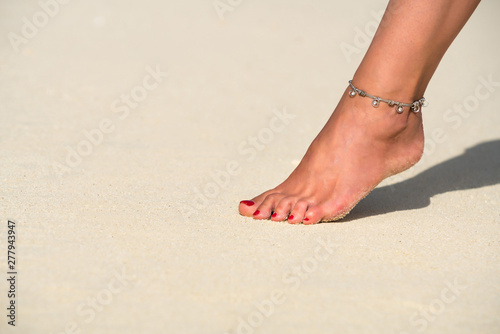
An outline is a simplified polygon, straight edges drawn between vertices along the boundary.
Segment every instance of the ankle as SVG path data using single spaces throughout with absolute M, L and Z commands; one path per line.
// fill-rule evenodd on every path
M 408 78 L 386 77 L 368 76 L 358 75 L 357 72 L 352 81 L 357 88 L 366 92 L 374 96 L 407 104 L 422 99 L 425 89 L 419 82 L 418 78 Z
M 356 72 L 353 78 L 353 82 L 358 88 L 376 96 L 405 103 L 410 103 L 423 97 L 426 88 L 432 74 L 425 70 L 424 64 L 403 65 L 398 62 L 380 61 L 371 57 L 366 57 Z
M 405 108 L 409 108 L 413 112 L 418 113 L 425 104 L 425 98 L 422 97 L 421 99 L 413 101 L 412 103 L 407 103 L 384 98 L 379 96 L 375 96 L 369 93 L 354 86 L 351 79 L 349 82 L 350 89 L 349 94 L 351 98 L 358 95 L 362 97 L 367 97 L 373 100 L 371 103 L 373 107 L 378 108 L 382 103 L 386 103 L 389 107 L 393 107 L 397 110 L 395 111 L 400 114 L 404 112 Z

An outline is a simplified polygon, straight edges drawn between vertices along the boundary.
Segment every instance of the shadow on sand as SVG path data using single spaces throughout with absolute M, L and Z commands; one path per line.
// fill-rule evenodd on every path
M 409 179 L 396 184 L 377 188 L 356 206 L 350 214 L 338 222 L 345 222 L 361 218 L 400 211 L 423 208 L 430 204 L 430 199 L 435 195 L 453 191 L 484 187 L 500 183 L 500 139 L 488 142 L 482 143 L 468 149 L 461 155 L 441 163 Z

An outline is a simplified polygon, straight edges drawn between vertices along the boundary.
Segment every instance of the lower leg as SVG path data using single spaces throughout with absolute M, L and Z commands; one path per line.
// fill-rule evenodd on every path
M 284 183 L 250 200 L 240 203 L 239 210 L 241 214 L 259 219 L 286 220 L 292 223 L 312 224 L 324 220 L 335 220 L 344 216 L 383 179 L 411 167 L 420 159 L 424 143 L 421 113 L 415 113 L 406 108 L 404 114 L 397 114 L 394 108 L 382 103 L 378 109 L 371 108 L 371 100 L 357 97 L 349 98 L 346 91 L 328 122 L 313 142 L 299 165 Z M 419 1 L 391 0 L 371 45 L 353 78 L 356 87 L 376 96 L 407 103 L 421 98 L 443 55 L 474 10 L 480 0 L 425 0 Z
M 367 52 L 352 81 L 365 90 L 371 92 L 378 96 L 388 96 L 394 100 L 399 100 L 413 101 L 422 96 L 430 80 L 446 51 L 474 11 L 481 0 L 423 0 L 419 1 L 391 0 L 388 5 L 379 27 Z

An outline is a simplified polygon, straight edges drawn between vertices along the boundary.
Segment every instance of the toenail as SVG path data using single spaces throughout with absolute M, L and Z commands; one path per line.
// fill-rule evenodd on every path
M 305 217 L 307 218 L 304 218 L 304 221 L 309 221 L 309 218 Z
M 257 210 L 252 214 L 255 216 L 259 214 L 260 212 L 261 211 Z
M 276 211 L 275 213 L 273 213 L 271 217 L 276 217 L 277 215 Z
M 293 220 L 294 216 L 292 215 L 291 214 L 288 218 L 288 220 Z
M 248 206 L 253 206 L 255 203 L 253 201 L 246 200 L 239 202 Z

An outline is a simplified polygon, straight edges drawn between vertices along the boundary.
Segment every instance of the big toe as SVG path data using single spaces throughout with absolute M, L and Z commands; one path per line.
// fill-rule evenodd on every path
M 239 207 L 239 212 L 241 215 L 251 217 L 255 211 L 257 207 L 257 206 L 255 202 L 251 200 L 244 200 L 240 202 Z

